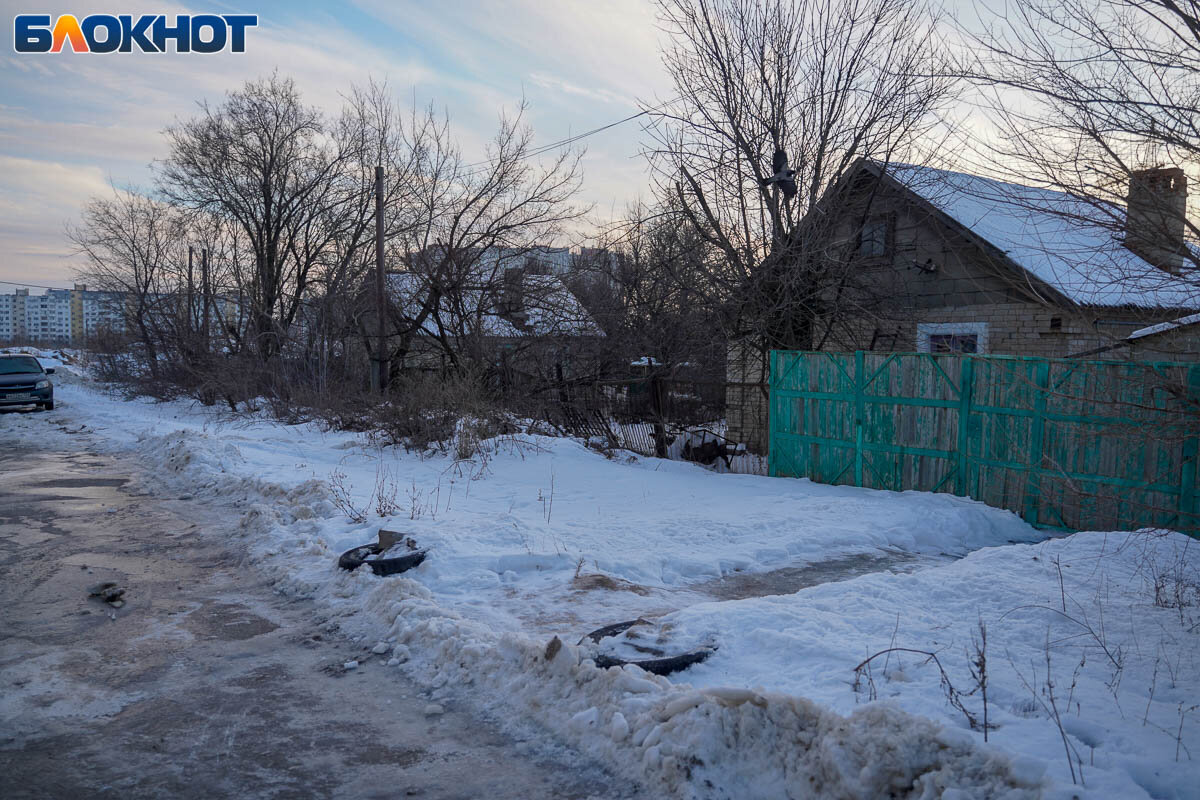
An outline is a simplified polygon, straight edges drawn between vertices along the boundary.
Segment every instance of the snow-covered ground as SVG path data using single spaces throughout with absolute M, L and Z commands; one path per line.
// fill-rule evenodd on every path
M 251 551 L 281 590 L 315 597 L 327 606 L 332 623 L 386 652 L 439 695 L 468 696 L 498 712 L 530 718 L 670 797 L 956 797 L 1198 797 L 1200 748 L 1200 601 L 1194 582 L 1200 570 L 1195 544 L 1180 534 L 1083 533 L 1050 541 L 1009 513 L 949 495 L 880 492 L 745 475 L 719 475 L 692 464 L 599 454 L 574 441 L 521 434 L 488 441 L 483 454 L 467 460 L 374 447 L 363 436 L 221 415 L 189 404 L 123 401 L 62 370 L 55 413 L 0 416 L 0 437 L 29 440 L 84 425 L 102 447 L 135 452 L 151 473 L 144 487 L 159 494 L 238 506 Z M 339 552 L 374 540 L 380 526 L 411 536 L 430 556 L 416 571 L 385 579 L 334 567 Z M 596 669 L 589 659 L 597 647 L 623 655 L 715 648 L 708 660 L 666 680 L 628 668 Z M 982 742 L 983 701 L 970 672 L 981 621 L 987 630 L 989 744 Z M 640 616 L 648 622 L 600 645 L 575 645 L 590 630 Z M 362 523 L 349 520 L 331 483 L 368 516 Z M 883 571 L 791 591 L 814 580 L 845 577 L 867 569 Z M 906 648 L 874 659 L 856 675 L 855 666 L 887 648 Z M 753 597 L 764 589 L 791 593 Z

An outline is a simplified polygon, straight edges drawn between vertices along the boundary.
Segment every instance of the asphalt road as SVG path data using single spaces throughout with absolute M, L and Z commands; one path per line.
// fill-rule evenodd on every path
M 0 798 L 308 798 L 614 798 L 635 796 L 635 791 L 575 753 L 511 739 L 490 723 L 450 704 L 442 715 L 426 716 L 428 698 L 398 670 L 354 643 L 320 629 L 311 603 L 278 597 L 243 559 L 221 528 L 237 522 L 228 512 L 137 494 L 124 487 L 136 466 L 89 450 L 85 436 L 78 437 L 78 448 L 21 449 L 5 442 L 4 415 L 0 415 Z M 88 594 L 88 587 L 109 579 L 127 589 L 124 608 L 114 609 Z M 364 665 L 346 672 L 341 664 L 357 657 Z

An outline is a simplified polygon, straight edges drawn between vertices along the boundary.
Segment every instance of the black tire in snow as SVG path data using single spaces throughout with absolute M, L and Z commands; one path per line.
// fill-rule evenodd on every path
M 641 660 L 627 660 L 600 654 L 594 655 L 592 659 L 597 667 L 603 669 L 614 666 L 633 665 L 653 674 L 664 676 L 682 670 L 707 659 L 715 648 L 704 648 L 674 656 Z M 619 635 L 633 626 L 649 624 L 648 620 L 640 619 L 608 625 L 591 632 L 578 641 L 581 646 L 586 639 L 598 644 L 601 639 Z
M 602 669 L 614 666 L 634 665 L 650 673 L 663 676 L 682 670 L 707 659 L 713 651 L 709 649 L 702 649 L 675 656 L 655 659 L 639 660 L 625 660 L 602 655 L 593 656 L 593 660 L 597 667 Z
M 368 558 L 381 552 L 380 544 L 369 544 L 350 549 L 339 557 L 338 564 L 340 568 L 353 571 L 364 564 L 369 565 L 374 574 L 384 576 L 402 573 L 419 565 L 425 560 L 426 551 L 417 551 L 403 556 L 387 558 Z
M 649 624 L 646 620 L 640 618 L 630 621 L 612 624 L 598 629 L 582 637 L 577 644 L 582 645 L 584 641 L 590 639 L 593 643 L 598 643 L 601 639 L 617 635 L 636 625 L 640 625 Z

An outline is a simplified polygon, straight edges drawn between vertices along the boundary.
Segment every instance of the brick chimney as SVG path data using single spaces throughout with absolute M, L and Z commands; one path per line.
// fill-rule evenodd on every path
M 524 304 L 523 294 L 525 270 L 521 267 L 511 267 L 504 270 L 503 295 L 501 304 L 503 313 L 510 315 L 518 315 L 522 312 Z
M 1182 169 L 1171 167 L 1135 171 L 1131 174 L 1127 203 L 1125 246 L 1152 265 L 1172 274 L 1180 272 L 1184 259 L 1184 235 L 1187 204 L 1187 179 Z

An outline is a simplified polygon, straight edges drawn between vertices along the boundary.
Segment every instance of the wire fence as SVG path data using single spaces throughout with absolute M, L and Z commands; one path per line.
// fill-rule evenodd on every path
M 650 376 L 636 378 L 567 385 L 549 393 L 555 398 L 542 406 L 540 416 L 563 432 L 582 438 L 600 447 L 628 450 L 644 456 L 693 461 L 723 473 L 766 475 L 766 458 L 746 452 L 745 446 L 728 438 L 725 417 L 725 384 L 721 382 Z

